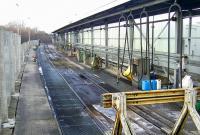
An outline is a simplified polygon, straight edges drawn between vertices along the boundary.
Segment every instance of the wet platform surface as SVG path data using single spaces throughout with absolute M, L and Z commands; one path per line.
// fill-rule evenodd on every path
M 49 105 L 45 91 L 41 82 L 37 64 L 34 62 L 32 62 L 32 56 L 34 52 L 32 51 L 29 55 L 27 64 L 25 68 L 24 74 L 22 79 L 22 83 L 21 87 L 20 94 L 17 111 L 16 120 L 16 126 L 14 132 L 15 135 L 58 135 L 60 134 L 58 128 L 56 121 L 56 120 L 53 116 L 51 109 Z

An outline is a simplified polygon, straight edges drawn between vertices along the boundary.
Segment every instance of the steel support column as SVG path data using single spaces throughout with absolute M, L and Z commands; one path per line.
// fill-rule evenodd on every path
M 175 37 L 176 53 L 179 54 L 180 54 L 179 65 L 180 65 L 179 72 L 179 82 L 181 85 L 182 88 L 182 51 L 183 53 L 182 40 L 183 40 L 182 37 L 183 25 L 183 21 L 181 12 L 177 11 L 176 14 L 176 19 L 177 17 L 175 28 L 176 26 Z
M 106 69 L 108 66 L 108 24 L 105 24 L 105 44 L 106 50 L 105 48 L 106 53 L 105 60 L 105 65 Z
M 72 32 L 69 32 L 69 38 L 70 46 L 70 50 L 72 47 Z
M 92 50 L 91 54 L 93 58 L 94 55 L 94 31 L 92 26 L 91 28 L 91 52 Z
M 135 24 L 134 23 L 134 21 L 133 20 L 129 20 L 129 25 L 130 23 L 132 26 L 129 27 L 129 32 L 130 34 L 129 38 L 130 48 L 131 54 L 132 56 L 131 57 L 130 64 L 131 68 L 130 66 L 131 70 L 131 74 L 133 75 L 133 47 L 134 33 L 134 25 L 131 24 Z M 134 81 L 132 78 L 132 85 L 134 85 Z
M 73 43 L 75 47 L 76 45 L 77 44 L 79 39 L 78 35 L 78 31 L 74 31 L 74 36 L 73 34 L 74 38 Z
M 73 48 L 75 46 L 77 42 L 77 37 L 78 39 L 77 34 L 78 34 L 77 31 L 73 31 Z
M 67 33 L 64 33 L 64 47 L 66 51 L 67 45 Z
M 192 24 L 192 16 L 190 16 L 189 19 L 189 23 L 188 36 L 188 53 L 190 56 L 191 52 L 191 38 Z
M 81 30 L 82 36 L 82 45 L 84 45 L 83 56 L 83 63 L 86 64 L 86 46 L 84 44 L 84 29 Z

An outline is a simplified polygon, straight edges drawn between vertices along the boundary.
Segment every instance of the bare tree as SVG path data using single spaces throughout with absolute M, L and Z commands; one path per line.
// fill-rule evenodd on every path
M 29 39 L 29 31 L 30 33 L 30 40 L 40 40 L 41 43 L 49 43 L 53 42 L 51 40 L 50 34 L 47 33 L 43 31 L 41 31 L 36 28 L 34 28 L 26 27 L 25 24 L 19 24 L 15 22 L 12 22 L 8 23 L 8 24 L 4 26 L 0 26 L 0 27 L 9 31 L 11 31 L 15 33 L 17 33 L 21 35 L 21 41 L 22 43 L 28 41 Z

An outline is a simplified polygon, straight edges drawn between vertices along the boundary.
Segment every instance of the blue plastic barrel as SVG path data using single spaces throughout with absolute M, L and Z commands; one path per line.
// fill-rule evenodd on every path
M 146 91 L 150 90 L 150 81 L 148 80 L 143 80 L 142 83 L 142 90 L 148 90 Z
M 153 90 L 157 90 L 157 81 L 155 80 L 151 80 L 151 89 Z
M 141 79 L 140 79 L 138 84 L 139 86 L 138 85 L 139 89 L 143 90 L 142 89 L 142 83 L 144 80 L 148 80 L 148 76 L 144 75 L 143 74 Z

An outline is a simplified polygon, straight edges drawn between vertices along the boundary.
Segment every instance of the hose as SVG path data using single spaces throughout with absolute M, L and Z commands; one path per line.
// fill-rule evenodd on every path
M 130 30 L 131 34 L 130 32 L 130 36 L 132 36 L 130 43 L 131 52 L 130 56 L 130 60 L 129 64 L 130 68 L 130 72 L 129 76 L 131 73 L 131 77 L 132 79 L 133 77 L 133 73 L 132 75 L 131 72 L 132 74 L 133 69 L 132 68 L 133 62 L 132 57 L 133 59 L 133 47 L 134 35 L 134 27 L 135 23 L 133 14 L 132 13 L 131 11 L 127 18 L 127 20 L 131 20 L 131 23 L 129 24 L 131 29 Z M 133 35 L 131 35 L 132 33 Z
M 151 53 L 152 57 L 151 60 L 152 58 L 151 67 L 151 71 L 154 71 L 154 56 L 153 58 L 154 52 L 153 53 L 154 49 L 154 16 L 153 16 L 152 29 L 152 55 Z
M 119 31 L 118 35 L 119 33 L 118 38 L 118 76 L 119 74 L 119 67 L 121 71 L 121 72 L 124 77 L 128 77 L 132 72 L 132 63 L 133 47 L 133 38 L 130 39 L 132 39 L 130 45 L 129 42 L 129 37 L 128 30 L 129 26 L 131 28 L 133 28 L 133 29 L 130 30 L 133 30 L 134 33 L 134 17 L 133 16 L 131 11 L 130 13 L 127 18 L 127 20 L 122 14 L 121 17 L 119 19 Z M 120 62 L 119 63 L 120 56 L 119 58 L 120 52 L 120 45 L 121 47 L 120 43 L 121 45 L 120 41 L 121 33 L 120 33 L 121 31 L 120 26 L 121 26 L 120 24 L 123 19 L 126 22 L 125 27 L 126 27 L 125 36 L 124 47 L 123 49 L 122 60 L 121 64 L 119 64 Z M 125 75 L 123 74 L 124 60 L 125 59 L 126 47 L 127 47 L 129 62 L 130 70 L 129 74 Z M 130 25 L 129 20 L 133 20 L 133 21 Z M 132 74 L 131 77 L 132 79 Z M 118 83 L 118 78 L 117 81 Z M 131 47 L 131 51 L 130 49 Z
M 131 57 L 130 54 L 129 43 L 128 30 L 128 20 L 126 20 L 126 26 L 125 39 L 123 53 L 122 61 L 121 66 L 121 72 L 123 76 L 127 77 L 127 76 L 131 74 L 129 72 L 129 74 L 125 76 L 123 73 L 124 60 L 126 49 L 126 44 L 127 46 L 128 52 L 129 62 Z
M 120 68 L 120 63 L 119 65 L 120 61 L 120 56 L 119 58 L 120 54 L 120 38 L 121 28 L 120 30 L 121 25 L 121 21 L 126 21 L 126 19 L 123 14 L 122 14 L 119 19 L 118 33 L 118 57 L 117 62 L 118 60 L 117 65 L 118 69 L 117 74 L 117 83 L 119 83 L 119 79 L 120 73 L 119 74 Z
M 138 80 L 139 83 L 142 79 L 144 74 L 145 74 L 146 76 L 147 72 L 148 68 L 147 68 L 149 53 L 149 17 L 147 11 L 144 9 L 146 8 L 144 8 L 141 13 L 140 16 L 140 45 L 141 57 L 142 69 L 141 76 Z M 146 51 L 145 55 L 146 53 L 146 59 L 145 57 L 146 61 L 146 67 L 145 65 L 146 72 L 144 73 L 144 67 L 143 52 L 143 48 L 142 35 L 143 37 L 142 32 L 142 16 L 145 15 L 146 17 L 146 23 L 147 21 L 146 26 Z M 150 67 L 150 62 L 149 65 Z M 150 72 L 149 73 L 150 75 Z M 149 78 L 150 80 L 150 77 Z
M 128 77 L 132 72 L 132 64 L 133 48 L 133 38 L 135 36 L 131 35 L 134 36 L 132 37 L 129 45 L 129 41 L 128 32 L 128 27 L 130 27 L 134 35 L 134 21 L 135 23 L 134 18 L 131 11 L 127 18 L 126 21 L 126 29 L 125 38 L 124 47 L 122 61 L 121 67 L 121 71 L 122 75 L 126 77 Z M 124 62 L 124 58 L 126 50 L 126 44 L 127 46 L 128 52 L 129 62 L 130 70 L 129 74 L 125 75 L 122 73 L 123 72 Z M 132 20 L 132 23 L 129 23 L 129 20 Z M 132 79 L 132 74 L 131 77 Z M 131 47 L 131 51 L 130 49 Z

